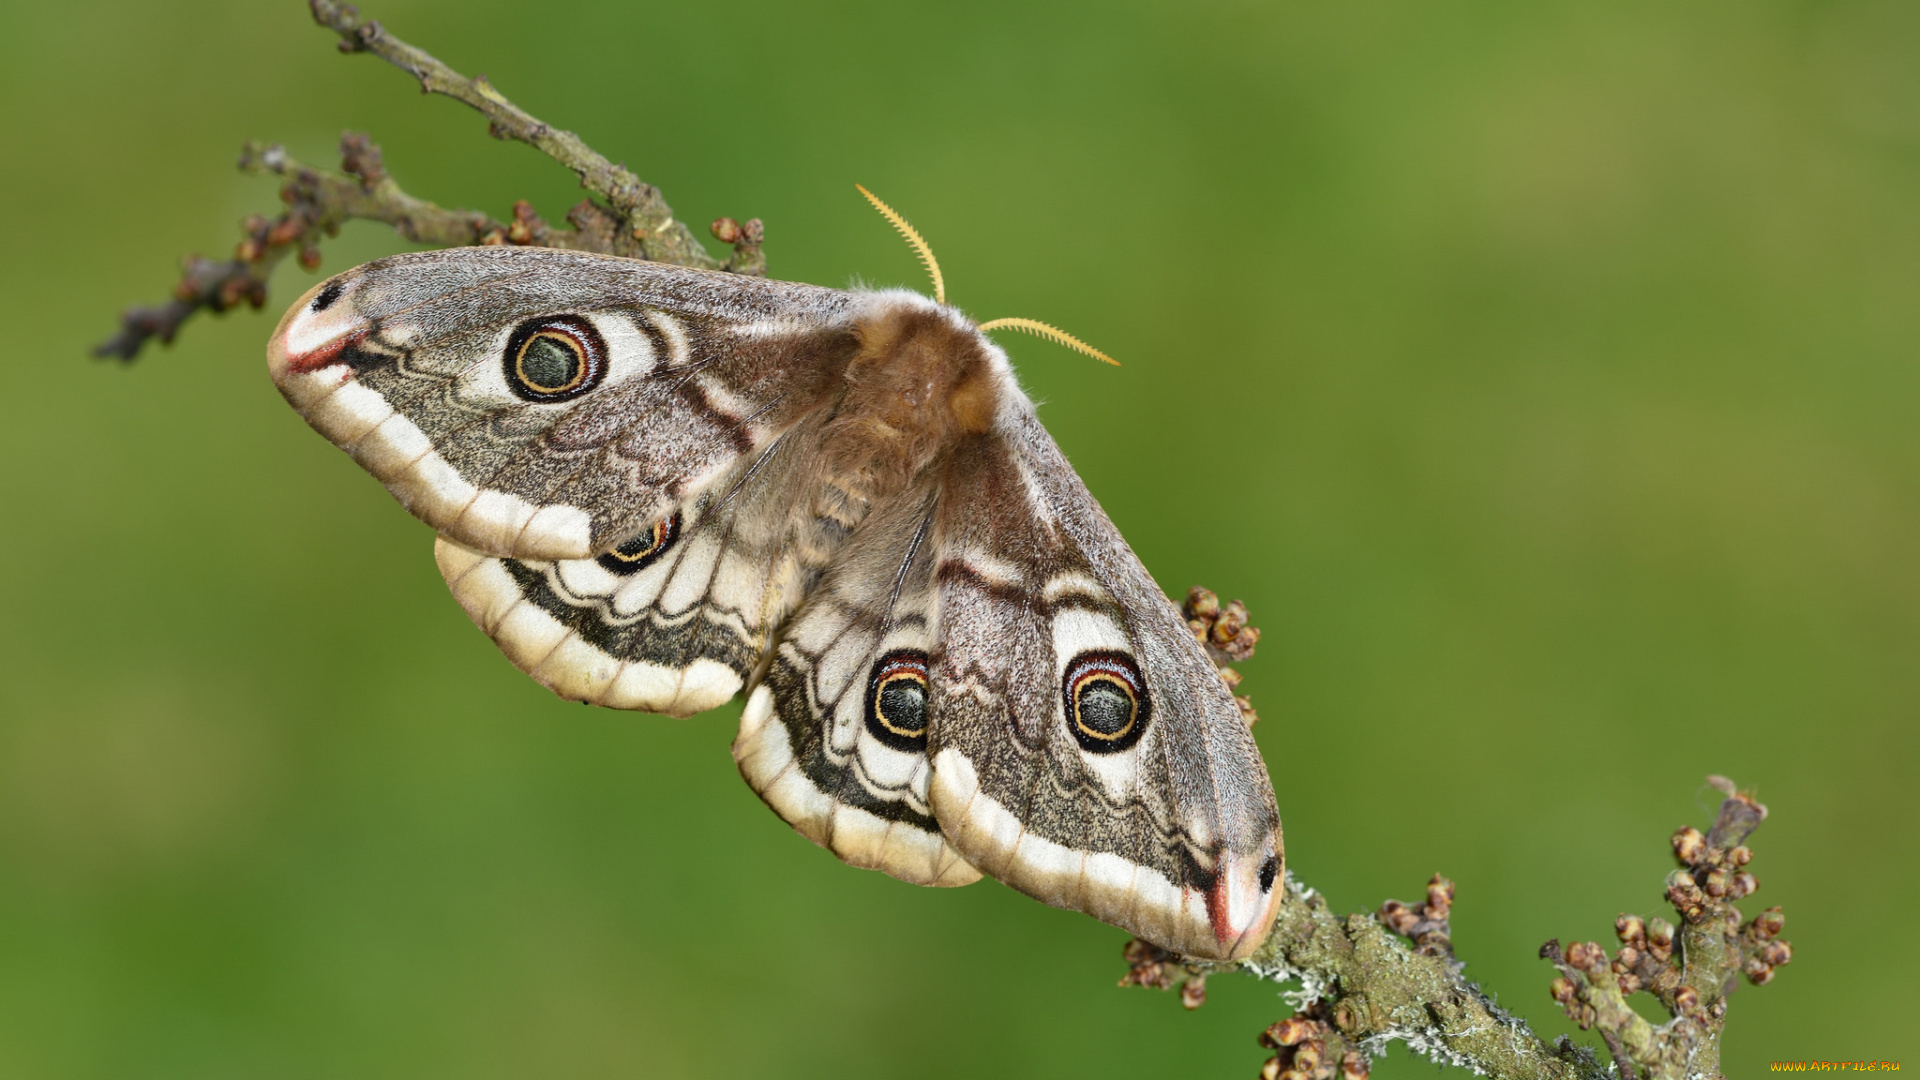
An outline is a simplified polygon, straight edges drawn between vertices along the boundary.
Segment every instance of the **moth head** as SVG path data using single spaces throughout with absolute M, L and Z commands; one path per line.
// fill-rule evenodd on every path
M 860 346 L 846 373 L 854 391 L 848 414 L 870 418 L 884 429 L 874 433 L 884 440 L 919 441 L 923 435 L 931 446 L 944 445 L 955 436 L 989 431 L 998 407 L 999 389 L 993 353 L 969 324 L 950 309 L 928 305 L 924 298 L 903 290 L 875 295 L 872 308 L 853 327 Z M 899 451 L 917 459 L 921 450 L 901 446 Z

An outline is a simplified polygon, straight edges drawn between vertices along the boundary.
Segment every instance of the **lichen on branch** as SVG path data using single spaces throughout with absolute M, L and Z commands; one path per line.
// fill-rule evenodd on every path
M 1718 1076 L 1728 997 L 1741 978 L 1762 986 L 1793 956 L 1778 906 L 1746 920 L 1733 903 L 1757 890 L 1746 839 L 1766 816 L 1766 808 L 1722 777 L 1708 778 L 1726 796 L 1708 833 L 1686 826 L 1671 837 L 1679 867 L 1663 885 L 1680 924 L 1623 913 L 1614 922 L 1621 947 L 1611 959 L 1599 944 L 1547 942 L 1540 951 L 1559 971 L 1548 991 L 1582 1029 L 1597 1029 L 1613 1066 L 1565 1037 L 1549 1044 L 1464 977 L 1449 935 L 1455 884 L 1435 874 L 1420 905 L 1387 900 L 1376 915 L 1336 916 L 1324 899 L 1289 873 L 1281 910 L 1267 942 L 1237 969 L 1262 979 L 1299 985 L 1285 995 L 1296 1012 L 1258 1034 L 1259 1045 L 1273 1052 L 1260 1073 L 1264 1080 L 1365 1080 L 1371 1059 L 1397 1040 L 1431 1060 L 1510 1080 L 1686 1080 Z M 1205 979 L 1237 967 L 1190 962 L 1135 941 L 1124 952 L 1130 968 L 1122 984 L 1181 990 L 1187 1008 L 1203 1003 Z M 1626 1001 L 1635 992 L 1646 992 L 1668 1011 L 1668 1021 L 1656 1027 Z

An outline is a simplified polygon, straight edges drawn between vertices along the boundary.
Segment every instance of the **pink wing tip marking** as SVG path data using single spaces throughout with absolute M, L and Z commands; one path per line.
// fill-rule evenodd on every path
M 313 372 L 336 363 L 341 352 L 362 342 L 367 335 L 367 330 L 362 330 L 330 339 L 319 346 L 304 353 L 288 355 L 284 369 L 287 374 L 304 374 Z
M 1227 949 L 1228 958 L 1236 959 L 1251 953 L 1266 936 L 1269 925 L 1276 915 L 1282 886 L 1274 877 L 1266 877 L 1266 888 L 1260 888 L 1262 873 L 1251 858 L 1226 858 L 1206 895 L 1206 906 L 1210 927 L 1217 942 Z M 1277 858 L 1269 857 L 1278 869 Z

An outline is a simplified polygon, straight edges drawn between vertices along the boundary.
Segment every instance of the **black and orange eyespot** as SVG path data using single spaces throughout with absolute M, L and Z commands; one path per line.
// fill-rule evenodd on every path
M 589 391 L 599 384 L 606 372 L 606 344 L 595 327 L 585 318 L 567 315 L 537 318 L 524 322 L 510 335 L 504 356 L 506 382 L 516 395 L 531 402 L 548 403 L 569 400 Z
M 598 564 L 610 572 L 624 576 L 634 574 L 653 564 L 669 550 L 677 539 L 681 525 L 681 516 L 677 511 L 646 530 L 596 559 Z
M 926 746 L 929 687 L 927 654 L 918 650 L 902 649 L 886 653 L 875 663 L 865 698 L 865 724 L 869 732 L 884 745 L 907 752 L 924 753 Z
M 1095 753 L 1116 753 L 1132 747 L 1143 736 L 1151 714 L 1150 696 L 1137 664 L 1128 654 L 1112 651 L 1087 651 L 1079 654 L 1067 665 L 1062 685 L 1066 719 L 1070 730 L 1083 749 Z

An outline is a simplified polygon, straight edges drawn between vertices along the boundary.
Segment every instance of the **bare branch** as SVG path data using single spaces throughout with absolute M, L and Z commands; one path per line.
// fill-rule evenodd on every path
M 1422 904 L 1386 901 L 1375 916 L 1335 916 L 1321 897 L 1290 874 L 1276 924 L 1259 952 L 1239 966 L 1193 962 L 1136 939 L 1123 953 L 1129 967 L 1120 985 L 1179 990 L 1186 1008 L 1204 1003 L 1206 977 L 1238 968 L 1261 979 L 1300 984 L 1287 995 L 1297 1012 L 1262 1032 L 1259 1044 L 1275 1052 L 1260 1074 L 1270 1080 L 1365 1080 L 1370 1060 L 1396 1039 L 1436 1061 L 1505 1080 L 1682 1080 L 1716 1076 L 1728 994 L 1742 974 L 1758 986 L 1792 958 L 1791 946 L 1777 938 L 1785 922 L 1777 907 L 1744 922 L 1733 901 L 1754 893 L 1758 883 L 1746 868 L 1753 854 L 1743 843 L 1767 816 L 1767 808 L 1720 776 L 1708 780 L 1726 796 L 1708 833 L 1685 827 L 1671 837 L 1680 866 L 1664 884 L 1681 926 L 1623 913 L 1614 924 L 1622 947 L 1611 960 L 1598 944 L 1547 942 L 1539 952 L 1560 970 L 1549 991 L 1583 1029 L 1597 1028 L 1614 1063 L 1610 1071 L 1595 1054 L 1564 1039 L 1550 1045 L 1462 976 L 1449 933 L 1455 883 L 1436 873 L 1428 883 Z M 1224 662 L 1249 657 L 1259 636 L 1239 601 L 1222 607 L 1214 593 L 1195 587 L 1184 605 L 1190 628 L 1208 650 L 1231 687 L 1241 680 Z M 1642 990 L 1656 998 L 1672 1019 L 1655 1027 L 1627 1004 L 1627 997 Z
M 1728 999 L 1742 974 L 1755 986 L 1771 981 L 1776 969 L 1792 960 L 1791 944 L 1778 938 L 1785 920 L 1777 906 L 1745 921 L 1734 903 L 1758 890 L 1757 879 L 1746 868 L 1753 855 L 1743 842 L 1767 816 L 1767 808 L 1723 778 L 1713 778 L 1726 795 L 1708 834 L 1687 826 L 1672 834 L 1672 849 L 1681 866 L 1666 878 L 1666 897 L 1680 919 L 1679 929 L 1662 919 L 1622 913 L 1614 924 L 1620 947 L 1611 959 L 1597 942 L 1581 942 L 1563 949 L 1553 940 L 1541 950 L 1560 972 L 1550 990 L 1581 1028 L 1597 1027 L 1625 1074 L 1636 1070 L 1647 1080 L 1672 1080 L 1717 1074 Z M 1656 1027 L 1628 1005 L 1627 998 L 1640 990 L 1654 997 L 1671 1018 Z
M 288 208 L 274 220 L 253 214 L 242 225 L 243 236 L 230 260 L 216 261 L 190 255 L 170 301 L 163 306 L 131 309 L 123 315 L 121 332 L 95 348 L 93 355 L 131 361 L 152 337 L 169 344 L 186 318 L 204 308 L 219 314 L 243 303 L 257 309 L 264 305 L 270 273 L 288 254 L 297 252 L 301 264 L 311 270 L 320 266 L 319 242 L 352 218 L 391 224 L 402 236 L 417 243 L 440 246 L 506 242 L 511 227 L 476 211 L 446 209 L 407 194 L 386 174 L 378 147 L 361 135 L 349 133 L 342 138 L 343 175 L 298 164 L 278 145 L 247 144 L 238 163 L 244 172 L 277 174 L 286 180 L 279 194 Z M 563 247 L 568 238 L 541 233 L 543 239 Z
M 612 253 L 711 269 L 721 268 L 683 223 L 677 222 L 659 190 L 592 149 L 574 133 L 552 127 L 510 102 L 483 76 L 466 78 L 429 54 L 389 34 L 378 21 L 362 19 L 354 6 L 330 0 L 309 0 L 315 21 L 340 35 L 342 52 L 370 52 L 416 77 L 424 92 L 451 96 L 485 115 L 492 136 L 524 142 L 576 172 L 584 188 L 604 199 L 618 220 L 611 240 Z
M 291 252 L 309 271 L 320 266 L 320 240 L 335 235 L 344 222 L 357 219 L 388 223 L 409 241 L 434 247 L 501 243 L 561 247 L 765 276 L 764 227 L 757 218 L 743 223 L 725 217 L 713 222 L 712 233 L 734 249 L 729 259 L 717 262 L 673 215 L 658 190 L 591 149 L 573 133 L 554 129 L 512 104 L 483 78 L 467 79 L 429 55 L 389 34 L 376 21 L 362 20 L 354 7 L 327 0 L 310 0 L 315 21 L 340 35 L 342 51 L 374 53 L 415 75 L 425 91 L 445 94 L 467 103 L 488 117 L 492 134 L 528 143 L 574 171 L 588 190 L 606 201 L 583 200 L 566 214 L 571 230 L 549 226 L 524 200 L 515 203 L 511 221 L 501 222 L 479 211 L 443 208 L 408 194 L 387 174 L 379 147 L 364 135 L 349 133 L 342 138 L 342 172 L 334 173 L 295 163 L 278 145 L 247 144 L 239 164 L 244 171 L 274 173 L 287 178 L 280 195 L 289 208 L 275 219 L 248 217 L 232 259 L 219 261 L 189 255 L 172 296 L 165 304 L 127 309 L 117 334 L 95 347 L 92 355 L 132 361 L 149 340 L 171 343 L 184 321 L 203 309 L 219 314 L 243 304 L 256 309 L 264 306 L 271 271 Z

